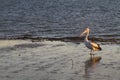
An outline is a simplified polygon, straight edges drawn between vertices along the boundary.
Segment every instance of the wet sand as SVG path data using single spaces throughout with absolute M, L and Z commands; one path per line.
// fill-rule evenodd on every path
M 96 60 L 91 60 L 89 53 L 90 50 L 87 49 L 82 42 L 78 44 L 78 43 L 67 42 L 55 41 L 46 41 L 36 42 L 32 42 L 29 40 L 0 40 L 0 80 L 120 80 L 120 45 L 114 44 L 101 44 L 102 50 L 103 51 L 95 52 L 96 54 L 94 58 Z

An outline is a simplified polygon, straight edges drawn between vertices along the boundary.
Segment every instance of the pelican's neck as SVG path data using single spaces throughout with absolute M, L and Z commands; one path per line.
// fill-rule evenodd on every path
M 85 41 L 88 41 L 89 32 L 87 32 L 85 39 Z

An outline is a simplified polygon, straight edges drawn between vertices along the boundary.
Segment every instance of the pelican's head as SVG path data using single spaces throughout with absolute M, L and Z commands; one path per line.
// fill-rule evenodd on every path
M 90 30 L 91 29 L 87 28 L 79 35 L 81 36 L 85 34 L 88 34 Z

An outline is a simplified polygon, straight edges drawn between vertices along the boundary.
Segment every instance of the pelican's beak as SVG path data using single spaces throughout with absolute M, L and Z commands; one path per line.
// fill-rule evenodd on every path
M 80 38 L 83 34 L 88 34 L 89 32 L 89 28 L 87 28 L 80 34 Z
M 86 32 L 87 31 L 85 31 L 81 33 L 80 36 L 80 37 L 84 35 Z

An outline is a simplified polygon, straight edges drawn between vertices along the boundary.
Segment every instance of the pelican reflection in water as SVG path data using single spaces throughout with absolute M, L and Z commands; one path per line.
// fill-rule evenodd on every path
M 94 73 L 94 71 L 97 65 L 100 61 L 102 58 L 99 56 L 95 57 L 90 57 L 85 63 L 85 72 L 84 77 L 88 79 L 88 77 L 89 79 L 91 75 L 92 76 L 91 72 L 92 73 Z M 93 75 L 93 76 L 94 76 L 95 75 Z
M 81 36 L 84 34 L 86 34 L 86 36 L 84 40 L 85 44 L 88 49 L 91 49 L 90 56 L 91 54 L 91 57 L 95 55 L 91 52 L 98 51 L 102 50 L 99 44 L 98 44 L 94 42 L 89 41 L 88 38 L 90 30 L 91 29 L 87 28 L 81 33 L 80 37 Z

